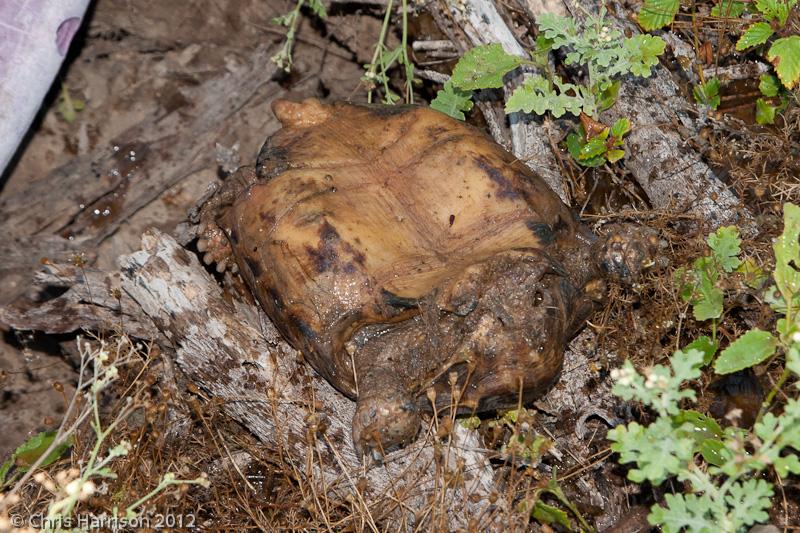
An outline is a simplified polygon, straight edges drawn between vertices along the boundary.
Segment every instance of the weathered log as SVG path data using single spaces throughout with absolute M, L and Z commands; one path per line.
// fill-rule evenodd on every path
M 83 329 L 93 331 L 123 331 L 131 337 L 153 339 L 158 338 L 159 332 L 131 298 L 120 290 L 120 273 L 106 273 L 97 269 L 73 264 L 55 263 L 48 261 L 34 277 L 34 283 L 41 287 L 67 289 L 64 293 L 54 298 L 33 304 L 27 302 L 22 305 L 0 307 L 0 323 L 19 330 L 34 330 L 46 333 L 68 333 Z
M 435 455 L 430 434 L 409 447 L 386 456 L 381 465 L 366 466 L 355 453 L 349 434 L 355 405 L 302 363 L 299 354 L 283 340 L 265 316 L 238 310 L 224 299 L 216 281 L 202 268 L 197 259 L 169 237 L 154 230 L 143 235 L 143 250 L 121 258 L 122 288 L 176 348 L 178 366 L 193 382 L 221 401 L 225 411 L 297 467 L 300 474 L 331 497 L 346 498 L 365 506 L 374 521 L 391 516 L 410 527 L 431 512 L 445 512 L 448 528 L 465 527 L 469 519 L 493 520 L 488 498 L 494 482 L 492 470 L 480 447 L 475 433 L 455 425 L 448 443 L 436 445 L 443 453 Z M 248 316 L 262 316 L 261 324 L 248 324 L 243 319 Z M 457 484 L 441 486 L 443 479 L 461 479 Z

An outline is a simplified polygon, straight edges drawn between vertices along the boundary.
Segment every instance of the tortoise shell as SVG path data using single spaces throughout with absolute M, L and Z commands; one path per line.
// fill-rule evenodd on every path
M 633 276 L 647 260 L 653 239 L 631 248 L 629 235 L 599 242 L 534 172 L 478 129 L 428 108 L 330 104 L 311 99 L 300 103 L 279 100 L 272 107 L 282 126 L 263 146 L 255 168 L 241 168 L 220 194 L 203 208 L 204 230 L 199 246 L 213 260 L 223 262 L 229 253 L 258 301 L 288 341 L 301 351 L 310 364 L 341 392 L 358 401 L 353 437 L 358 448 L 383 451 L 413 439 L 418 429 L 420 412 L 453 408 L 460 412 L 493 409 L 529 400 L 543 393 L 558 376 L 566 343 L 592 309 L 592 300 L 585 289 L 605 271 Z

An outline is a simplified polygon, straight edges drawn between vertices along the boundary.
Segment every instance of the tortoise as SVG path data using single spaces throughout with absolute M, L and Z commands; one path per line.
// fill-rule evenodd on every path
M 283 126 L 262 147 L 254 167 L 241 167 L 201 209 L 198 248 L 220 273 L 227 267 L 237 270 L 280 332 L 328 382 L 357 403 L 351 435 L 358 453 L 372 452 L 375 457 L 415 440 L 423 412 L 484 412 L 529 402 L 546 392 L 559 376 L 566 346 L 602 296 L 607 277 L 629 284 L 652 262 L 657 243 L 655 231 L 631 224 L 614 225 L 603 238 L 596 237 L 536 174 L 481 131 L 427 107 L 326 103 L 312 98 L 301 102 L 276 101 L 271 108 Z

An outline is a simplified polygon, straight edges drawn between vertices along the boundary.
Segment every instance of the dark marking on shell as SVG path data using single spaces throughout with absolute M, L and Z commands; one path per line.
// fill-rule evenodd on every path
M 419 305 L 419 299 L 403 297 L 397 295 L 385 289 L 381 289 L 381 294 L 385 303 L 393 307 L 406 308 L 417 308 Z
M 271 299 L 274 304 L 276 309 L 281 310 L 285 308 L 284 303 L 282 299 L 274 287 L 269 286 L 265 289 L 270 299 Z
M 260 214 L 259 212 L 259 217 L 266 225 L 273 226 L 275 222 L 275 216 L 269 213 L 265 212 L 261 212 Z
M 317 339 L 317 334 L 314 329 L 294 313 L 290 313 L 286 315 L 286 321 L 292 328 L 297 330 L 308 341 L 313 344 Z
M 413 111 L 419 107 L 411 105 L 381 105 L 375 106 L 363 105 L 359 105 L 359 107 L 367 111 L 372 115 L 381 118 L 386 118 L 404 114 L 410 111 Z
M 337 249 L 337 245 L 340 241 L 340 236 L 334 227 L 326 220 L 320 227 L 319 232 L 320 240 L 316 249 L 306 245 L 305 249 L 311 260 L 317 273 L 322 273 L 327 271 L 334 267 L 339 261 L 339 254 Z
M 259 279 L 263 274 L 263 269 L 259 261 L 259 260 L 252 258 L 248 256 L 244 256 L 244 260 L 248 268 L 252 274 L 254 279 Z
M 266 179 L 270 179 L 284 172 L 288 167 L 287 160 L 290 155 L 289 151 L 285 148 L 278 146 L 272 146 L 268 139 L 260 151 L 256 163 L 256 173 L 259 178 Z
M 555 235 L 549 224 L 532 220 L 526 221 L 526 225 L 544 246 L 552 244 L 555 240 Z
M 474 156 L 474 161 L 481 170 L 484 171 L 491 181 L 497 185 L 497 189 L 496 196 L 500 198 L 514 199 L 519 198 L 519 194 L 503 173 L 503 172 L 491 164 L 489 160 L 484 156 Z

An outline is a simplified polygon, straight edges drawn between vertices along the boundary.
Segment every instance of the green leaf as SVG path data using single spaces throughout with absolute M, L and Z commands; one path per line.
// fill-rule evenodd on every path
M 720 103 L 720 98 L 719 91 L 720 83 L 717 78 L 712 78 L 707 82 L 693 87 L 693 95 L 697 103 L 708 106 L 712 109 L 717 109 Z
M 701 290 L 702 297 L 693 304 L 693 315 L 696 320 L 701 321 L 715 318 L 719 318 L 722 314 L 723 308 L 723 293 L 719 288 L 711 286 L 709 287 L 703 287 Z
M 800 291 L 800 250 L 800 207 L 787 202 L 784 206 L 784 229 L 781 235 L 774 241 L 773 246 L 776 262 L 773 276 L 779 291 L 784 300 L 790 299 L 793 301 Z
M 564 527 L 568 530 L 573 530 L 572 525 L 566 512 L 553 506 L 544 503 L 540 500 L 537 500 L 534 506 L 532 513 L 533 517 L 542 524 L 551 524 L 555 523 Z
M 796 375 L 800 377 L 800 348 L 797 344 L 793 344 L 789 349 L 786 355 L 786 368 L 792 372 Z M 798 383 L 798 388 L 800 388 L 800 383 Z
M 321 0 L 306 0 L 309 7 L 316 16 L 322 19 L 326 19 L 327 15 L 325 7 Z
M 790 473 L 795 474 L 800 474 L 800 461 L 797 455 L 791 454 L 790 455 L 778 457 L 774 460 L 774 467 L 776 471 L 781 477 L 786 478 Z
M 586 143 L 584 140 L 582 133 L 578 133 L 572 132 L 567 137 L 566 142 L 568 150 L 574 159 L 582 166 L 591 168 L 600 166 L 604 164 L 606 160 L 603 155 L 588 159 L 581 159 L 581 152 Z
M 103 467 L 94 471 L 94 475 L 105 478 L 113 479 L 117 479 L 117 474 L 107 467 Z
M 773 65 L 778 76 L 785 87 L 789 89 L 793 88 L 800 78 L 800 35 L 792 35 L 778 39 L 774 42 L 767 53 L 767 57 Z
M 731 530 L 739 530 L 743 527 L 770 520 L 766 511 L 771 505 L 771 498 L 773 494 L 773 487 L 763 479 L 749 479 L 745 481 L 734 483 L 729 489 L 728 494 L 725 499 L 729 510 L 729 518 L 731 522 Z
M 18 447 L 11 456 L 11 458 L 0 467 L 0 486 L 2 486 L 4 479 L 8 473 L 12 466 L 17 466 L 17 472 L 25 472 L 46 452 L 55 439 L 58 433 L 55 431 L 43 431 L 30 438 Z M 39 466 L 44 467 L 56 462 L 73 444 L 73 439 L 70 437 L 64 442 L 55 447 L 44 459 Z
M 611 126 L 610 131 L 610 135 L 617 138 L 622 138 L 625 134 L 629 132 L 631 128 L 631 124 L 629 119 L 623 117 L 619 119 Z
M 710 14 L 715 17 L 722 17 L 737 18 L 741 16 L 744 12 L 746 5 L 746 3 L 735 0 L 721 0 L 718 4 L 713 7 Z
M 585 101 L 582 95 L 580 87 L 567 83 L 562 83 L 557 77 L 553 81 L 558 89 L 558 93 L 551 87 L 549 82 L 541 76 L 535 75 L 525 80 L 521 86 L 517 87 L 507 101 L 505 108 L 506 113 L 518 112 L 533 113 L 542 115 L 549 111 L 556 119 L 568 112 L 574 115 L 579 115 L 583 108 Z M 569 91 L 574 92 L 575 96 L 567 94 Z
M 630 63 L 630 72 L 637 76 L 646 77 L 650 76 L 652 67 L 658 64 L 658 57 L 664 53 L 667 44 L 660 37 L 644 34 L 640 34 L 625 40 L 623 47 L 627 52 Z
M 13 459 L 10 458 L 4 462 L 0 467 L 0 489 L 4 488 L 7 481 L 7 477 L 8 473 L 13 465 Z
M 780 84 L 777 77 L 771 74 L 765 73 L 760 76 L 759 89 L 763 96 L 768 97 L 773 97 L 777 96 L 781 88 Z
M 790 9 L 796 2 L 796 0 L 791 0 L 787 2 L 779 0 L 755 0 L 756 7 L 768 21 L 776 19 L 782 28 L 786 23 Z
M 738 228 L 734 226 L 728 226 L 720 228 L 709 236 L 707 241 L 709 246 L 713 252 L 713 256 L 717 263 L 725 272 L 729 273 L 741 265 L 741 261 L 738 257 L 741 251 L 741 241 Z
M 703 353 L 703 365 L 706 365 L 710 363 L 717 351 L 718 347 L 718 343 L 714 342 L 710 337 L 704 335 L 699 337 L 684 348 L 684 352 L 692 349 L 697 350 Z
M 620 80 L 616 80 L 602 91 L 597 101 L 597 108 L 599 112 L 605 111 L 606 110 L 613 106 L 617 99 L 621 84 Z
M 774 32 L 769 24 L 765 22 L 757 22 L 750 26 L 741 36 L 737 42 L 736 47 L 736 51 L 742 51 L 748 48 L 765 43 Z
M 699 451 L 706 462 L 712 465 L 720 467 L 728 460 L 727 448 L 723 442 L 717 439 L 706 439 L 701 442 Z
M 691 409 L 682 409 L 677 414 L 672 417 L 675 428 L 683 428 L 689 430 L 689 436 L 693 438 L 698 444 L 706 439 L 719 438 L 723 437 L 723 431 L 721 427 L 713 418 Z
M 680 412 L 679 405 L 682 400 L 687 399 L 693 400 L 697 397 L 695 391 L 690 388 L 681 388 L 683 382 L 695 379 L 700 376 L 703 357 L 703 353 L 697 350 L 687 350 L 686 352 L 676 351 L 670 359 L 671 369 L 661 365 L 655 365 L 647 371 L 647 379 L 637 372 L 630 361 L 626 361 L 621 368 L 612 370 L 612 376 L 615 382 L 612 388 L 612 393 L 625 400 L 637 400 L 651 407 L 663 416 L 670 415 L 676 415 Z
M 553 41 L 547 38 L 543 35 L 539 35 L 536 40 L 534 50 L 531 51 L 531 58 L 537 67 L 544 69 L 547 67 L 549 54 L 553 48 Z
M 773 18 L 776 16 L 778 9 L 778 0 L 755 0 L 755 4 L 756 8 L 764 17 L 768 19 Z
M 652 31 L 672 23 L 677 12 L 680 6 L 679 0 L 645 0 L 642 8 L 639 13 L 638 18 L 639 24 L 647 31 Z
M 669 418 L 660 416 L 655 422 L 645 428 L 634 421 L 627 425 L 619 425 L 608 432 L 608 438 L 613 442 L 611 449 L 620 454 L 619 463 L 636 462 L 637 468 L 629 471 L 628 478 L 638 483 L 648 480 L 655 484 L 659 484 L 687 467 L 688 463 L 692 461 L 694 445 L 691 438 L 681 438 L 675 433 Z
M 553 49 L 557 49 L 570 44 L 578 32 L 575 20 L 571 17 L 566 17 L 551 13 L 542 13 L 537 18 L 537 22 L 540 31 L 547 39 L 551 41 Z
M 701 83 L 693 88 L 693 95 L 696 101 L 700 104 L 705 105 L 713 109 L 717 109 L 720 103 L 720 95 L 719 91 L 720 87 L 720 81 L 717 77 L 709 79 L 706 83 Z
M 605 139 L 599 136 L 596 136 L 591 139 L 581 147 L 578 158 L 580 160 L 585 160 L 594 158 L 605 153 L 606 149 Z
M 714 367 L 717 374 L 728 374 L 751 367 L 762 362 L 774 354 L 778 341 L 770 333 L 757 329 L 752 329 L 740 337 L 724 350 L 716 361 Z
M 605 154 L 606 158 L 609 163 L 614 163 L 618 161 L 623 158 L 625 154 L 624 150 L 618 149 L 607 150 L 609 151 Z
M 767 280 L 769 279 L 762 268 L 751 258 L 744 259 L 736 270 L 737 273 L 741 274 L 746 285 L 751 288 L 756 290 L 761 289 Z
M 774 124 L 776 113 L 778 108 L 769 104 L 764 98 L 758 98 L 756 102 L 756 110 L 755 119 L 758 124 L 765 125 Z
M 439 90 L 435 99 L 430 103 L 431 107 L 452 117 L 461 120 L 465 120 L 465 113 L 471 110 L 473 106 L 471 98 L 473 92 L 460 89 L 453 86 L 452 82 L 448 80 L 444 85 L 443 89 Z
M 487 45 L 479 46 L 471 49 L 459 60 L 453 71 L 451 79 L 453 86 L 466 90 L 471 90 L 493 88 L 499 88 L 503 86 L 503 77 L 523 63 L 523 58 L 511 55 L 505 52 L 499 42 Z
M 672 494 L 668 493 L 664 495 L 666 507 L 655 505 L 651 508 L 651 512 L 648 516 L 648 522 L 654 526 L 660 525 L 665 533 L 676 533 L 683 531 L 702 533 L 710 533 L 719 530 L 719 524 L 709 512 L 714 508 L 714 502 L 707 493 L 699 494 Z

